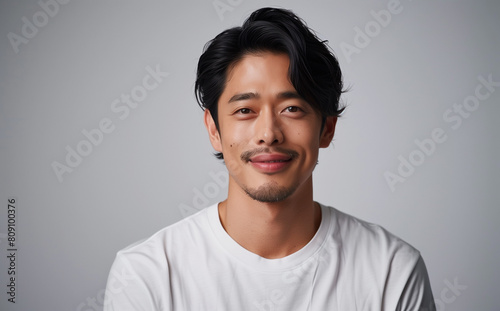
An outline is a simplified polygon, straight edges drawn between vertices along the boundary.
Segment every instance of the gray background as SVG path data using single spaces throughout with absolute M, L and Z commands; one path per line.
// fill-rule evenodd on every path
M 0 1 L 0 42 L 0 310 L 100 310 L 107 276 L 116 252 L 199 209 L 224 198 L 228 189 L 212 176 L 224 174 L 226 168 L 214 158 L 193 93 L 196 64 L 204 44 L 222 30 L 239 24 L 255 9 L 266 5 L 292 8 L 322 39 L 328 39 L 340 62 L 349 91 L 342 99 L 349 106 L 338 124 L 334 145 L 322 151 L 315 175 L 315 199 L 366 220 L 380 224 L 418 248 L 426 261 L 439 310 L 497 310 L 500 281 L 499 170 L 499 86 L 494 87 L 486 100 L 487 88 L 481 88 L 483 100 L 466 116 L 453 111 L 453 106 L 472 100 L 482 77 L 500 81 L 500 2 L 490 1 L 445 1 L 431 2 L 403 0 L 384 26 L 370 13 L 388 9 L 393 1 L 295 1 L 201 0 L 193 1 L 73 1 L 48 8 L 49 15 L 37 1 Z M 17 197 L 17 304 L 7 303 L 7 199 Z M 88 141 L 81 131 L 94 129 L 107 117 L 115 130 L 104 134 L 101 142 L 59 181 L 51 165 L 56 161 L 66 165 L 67 146 L 74 149 Z M 126 118 L 112 110 L 112 103 L 122 95 L 139 90 L 149 66 L 169 73 Z M 391 190 L 384 174 L 397 174 L 402 157 L 408 160 L 411 154 L 419 165 Z M 447 136 L 422 158 L 415 140 L 426 140 L 437 127 Z M 26 19 L 33 24 L 33 17 L 40 26 L 18 45 L 11 43 L 12 34 L 22 37 Z M 361 43 L 357 30 L 373 35 Z M 342 49 L 349 45 L 359 49 L 351 55 Z

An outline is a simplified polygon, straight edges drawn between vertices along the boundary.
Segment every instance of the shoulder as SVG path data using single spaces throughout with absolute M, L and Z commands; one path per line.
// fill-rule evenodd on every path
M 158 231 L 149 237 L 131 244 L 117 252 L 117 258 L 120 257 L 140 262 L 143 261 L 165 260 L 173 253 L 172 250 L 176 250 L 177 252 L 190 245 L 190 242 L 206 235 L 206 229 L 208 225 L 207 218 L 207 210 L 214 207 L 211 206 L 166 227 Z
M 418 250 L 408 243 L 379 225 L 365 221 L 330 207 L 331 215 L 331 233 L 330 237 L 334 242 L 338 250 L 340 257 L 347 267 L 351 267 L 359 272 L 367 272 L 375 269 L 381 273 L 385 273 L 396 272 L 408 276 L 416 266 L 421 256 Z
M 372 299 L 376 301 L 386 301 L 386 310 L 419 310 L 424 306 L 433 306 L 433 299 L 427 272 L 424 262 L 419 251 L 407 242 L 378 225 L 368 222 L 331 208 L 331 233 L 330 237 L 336 246 L 345 281 L 343 288 L 348 291 L 355 292 L 359 299 Z
M 330 207 L 331 211 L 333 233 L 336 238 L 341 244 L 343 249 L 355 252 L 366 252 L 372 254 L 378 254 L 382 255 L 384 253 L 388 255 L 398 253 L 406 254 L 418 261 L 420 254 L 418 250 L 408 243 L 379 225 L 368 222 Z
M 208 208 L 160 230 L 148 238 L 134 243 L 117 252 L 108 277 L 106 289 L 106 302 L 103 310 L 165 310 L 171 303 L 170 290 L 171 262 L 182 262 L 189 253 L 182 250 L 186 248 L 194 249 L 195 245 L 194 241 L 204 236 L 203 229 L 206 222 L 206 212 Z

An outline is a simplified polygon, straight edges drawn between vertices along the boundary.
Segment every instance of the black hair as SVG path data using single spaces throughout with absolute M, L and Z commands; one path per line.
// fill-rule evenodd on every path
M 326 41 L 320 40 L 297 15 L 288 10 L 276 8 L 263 8 L 255 11 L 251 14 L 241 27 L 236 27 L 225 30 L 206 44 L 198 63 L 195 91 L 196 98 L 201 108 L 209 110 L 218 130 L 218 101 L 225 87 L 227 75 L 230 69 L 247 54 L 263 52 L 267 51 L 287 54 L 290 60 L 289 71 L 289 78 L 299 95 L 316 110 L 320 112 L 322 119 L 322 129 L 327 116 L 339 116 L 345 108 L 339 106 L 340 96 L 343 92 L 342 74 L 337 59 L 330 50 Z M 217 159 L 223 159 L 222 153 L 215 153 Z

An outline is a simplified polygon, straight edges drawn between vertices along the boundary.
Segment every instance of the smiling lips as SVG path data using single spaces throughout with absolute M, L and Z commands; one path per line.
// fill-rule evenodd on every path
M 259 154 L 250 158 L 248 162 L 254 167 L 260 171 L 266 173 L 275 173 L 280 171 L 284 169 L 289 166 L 293 157 L 289 155 L 278 153 L 266 153 L 262 154 Z

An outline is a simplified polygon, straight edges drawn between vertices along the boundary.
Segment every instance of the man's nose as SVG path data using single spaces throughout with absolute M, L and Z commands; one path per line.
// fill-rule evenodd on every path
M 282 143 L 284 138 L 281 123 L 278 116 L 270 109 L 264 109 L 260 111 L 256 125 L 256 133 L 257 131 L 256 142 L 260 145 L 276 145 Z

